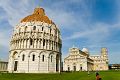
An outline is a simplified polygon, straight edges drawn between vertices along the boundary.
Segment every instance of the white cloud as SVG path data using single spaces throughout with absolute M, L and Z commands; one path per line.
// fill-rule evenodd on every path
M 105 37 L 106 39 L 109 34 L 109 29 L 107 28 L 107 24 L 105 27 L 105 24 L 99 23 L 98 22 L 95 26 L 94 24 L 92 28 L 86 28 L 86 30 L 78 32 L 73 33 L 71 36 L 65 38 L 64 40 L 76 39 L 81 38 L 86 38 L 90 40 L 95 40 L 99 41 L 104 39 Z
M 46 10 L 45 10 L 49 17 L 51 17 L 52 20 L 61 27 L 61 26 L 65 26 L 61 28 L 73 29 L 72 25 L 73 26 L 76 26 L 77 28 L 76 23 L 77 25 L 79 21 L 79 24 L 83 25 L 85 25 L 81 23 L 83 23 L 83 16 L 87 16 L 87 14 L 90 14 L 88 9 L 87 8 L 87 4 L 86 6 L 85 1 L 81 0 L 74 0 L 76 1 L 70 0 L 69 3 L 78 2 L 79 2 L 84 9 L 84 12 L 86 13 L 82 14 L 82 13 L 78 16 L 76 16 L 76 12 L 67 12 L 64 8 L 64 6 L 61 7 L 61 9 L 57 8 L 55 8 L 55 7 L 62 6 L 60 5 L 65 5 L 65 1 L 60 1 L 60 3 L 57 2 L 51 5 L 52 7 L 53 5 L 54 7 L 55 5 L 54 9 L 47 7 L 46 6 Z M 1 0 L 0 2 L 0 6 L 5 10 L 8 17 L 7 16 L 9 23 L 13 26 L 14 26 L 21 21 L 19 20 L 21 19 L 28 15 L 32 13 L 33 9 L 36 7 L 34 1 L 32 0 L 25 0 L 17 1 L 15 2 L 14 0 L 14 4 L 12 0 Z
M 14 2 L 11 0 L 1 0 L 0 3 L 0 7 L 1 7 L 5 10 L 6 14 L 5 16 L 8 16 L 8 19 L 7 19 L 12 26 L 14 26 L 21 21 L 18 21 L 21 19 L 31 11 L 28 10 L 31 10 L 31 7 L 34 6 L 33 1 L 32 0 L 28 1 L 30 0 L 26 0 L 14 1 Z M 30 5 L 31 3 L 32 5 L 33 6 Z
M 75 24 L 77 20 L 76 20 L 74 15 L 71 13 L 65 12 L 67 11 L 57 10 L 57 9 L 53 11 L 52 9 L 47 8 L 46 11 L 47 14 L 48 12 L 48 15 L 53 21 L 54 22 L 60 26 L 60 27 L 63 26 L 65 26 L 61 28 L 70 28 L 71 26 L 71 25 Z

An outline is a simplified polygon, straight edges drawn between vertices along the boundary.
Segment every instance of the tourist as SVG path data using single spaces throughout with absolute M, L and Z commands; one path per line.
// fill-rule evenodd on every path
M 101 80 L 101 77 L 100 77 L 98 72 L 96 72 L 96 80 Z

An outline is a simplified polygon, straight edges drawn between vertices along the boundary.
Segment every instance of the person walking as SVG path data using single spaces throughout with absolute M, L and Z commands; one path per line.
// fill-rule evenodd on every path
M 96 74 L 96 80 L 102 80 L 101 77 L 100 78 L 98 71 Z

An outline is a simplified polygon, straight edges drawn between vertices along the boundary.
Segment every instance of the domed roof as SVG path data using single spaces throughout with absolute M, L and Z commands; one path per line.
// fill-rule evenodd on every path
M 86 53 L 90 53 L 89 52 L 87 48 L 83 48 L 82 51 Z
M 34 12 L 33 14 L 28 16 L 21 20 L 21 22 L 25 22 L 38 21 L 44 22 L 49 24 L 53 23 L 45 14 L 45 12 L 43 8 L 36 8 L 35 7 Z

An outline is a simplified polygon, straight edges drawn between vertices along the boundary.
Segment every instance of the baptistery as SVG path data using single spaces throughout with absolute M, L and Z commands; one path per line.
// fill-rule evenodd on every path
M 60 31 L 56 24 L 46 16 L 44 9 L 37 7 L 39 8 L 35 8 L 33 14 L 29 15 L 21 20 L 19 24 L 18 24 L 14 27 L 12 36 L 10 41 L 10 45 L 9 58 L 8 71 L 12 73 L 12 72 L 17 73 L 53 73 L 60 72 L 61 70 L 61 60 L 62 52 L 61 54 L 62 42 L 60 32 Z

